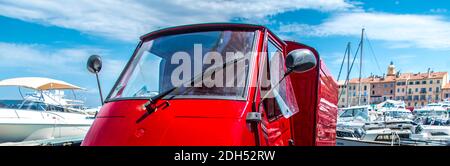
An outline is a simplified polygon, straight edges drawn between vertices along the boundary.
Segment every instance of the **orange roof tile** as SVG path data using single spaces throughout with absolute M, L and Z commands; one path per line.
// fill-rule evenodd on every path
M 427 78 L 434 79 L 445 78 L 443 77 L 449 73 L 446 72 L 434 72 L 429 74 L 431 75 L 428 77 L 428 73 L 404 73 L 400 75 L 400 79 L 403 79 L 418 80 Z
M 445 75 L 449 74 L 446 72 L 434 72 L 429 74 L 431 75 L 429 76 L 428 77 L 428 73 L 403 73 L 398 76 L 400 77 L 392 76 L 385 76 L 384 78 L 380 77 L 374 77 L 362 78 L 361 81 L 363 83 L 383 83 L 399 81 L 406 80 L 419 80 L 427 78 L 428 79 L 442 79 Z M 359 78 L 354 78 L 349 81 L 350 84 L 355 84 L 359 83 Z

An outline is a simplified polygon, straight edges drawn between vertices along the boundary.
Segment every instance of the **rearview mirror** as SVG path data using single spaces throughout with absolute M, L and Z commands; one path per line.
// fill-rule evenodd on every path
M 96 73 L 100 72 L 100 71 L 102 67 L 102 61 L 100 56 L 96 55 L 91 55 L 88 60 L 87 63 L 87 69 L 92 73 Z
M 298 73 L 302 73 L 308 71 L 312 69 L 317 65 L 317 61 L 315 56 L 314 55 L 310 50 L 306 49 L 297 49 L 288 53 L 285 64 L 289 71 L 292 71 Z
M 99 79 L 98 74 L 100 71 L 102 67 L 102 61 L 100 56 L 98 55 L 91 55 L 88 60 L 87 63 L 87 68 L 89 71 L 90 72 L 96 75 L 96 78 L 99 91 L 101 102 L 102 106 L 104 104 L 102 92 Z M 97 114 L 97 112 L 95 116 L 96 118 Z

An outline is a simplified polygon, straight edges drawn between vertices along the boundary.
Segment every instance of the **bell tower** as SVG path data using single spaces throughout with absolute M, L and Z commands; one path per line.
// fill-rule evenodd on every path
M 389 66 L 388 67 L 387 72 L 387 76 L 395 76 L 396 74 L 395 65 L 394 67 L 393 61 L 391 61 Z

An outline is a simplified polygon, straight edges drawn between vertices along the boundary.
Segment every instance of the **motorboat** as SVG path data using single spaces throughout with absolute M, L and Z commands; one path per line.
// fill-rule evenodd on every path
M 395 130 L 387 128 L 373 129 L 369 130 L 365 130 L 361 129 L 353 130 L 342 128 L 338 128 L 336 132 L 337 132 L 336 145 L 339 146 L 397 146 L 406 145 L 402 141 L 402 139 L 408 139 L 412 133 L 408 130 Z
M 444 107 L 445 103 L 431 103 L 426 106 L 413 111 L 415 117 L 414 121 L 420 125 L 416 130 L 416 134 L 412 135 L 411 139 L 425 141 L 450 142 L 450 125 L 449 114 L 446 107 Z
M 379 119 L 383 115 L 381 111 L 376 111 L 370 104 L 365 106 L 354 106 L 342 109 L 338 119 L 337 128 L 337 136 L 336 140 L 337 146 L 386 146 L 401 145 L 401 140 L 407 138 L 411 135 L 412 131 L 409 129 L 413 126 L 408 122 L 404 121 L 400 121 L 397 119 L 394 121 L 384 121 L 387 118 L 383 118 L 383 121 Z
M 62 81 L 48 78 L 38 77 L 21 77 L 17 78 L 7 79 L 0 81 L 0 86 L 11 86 L 18 87 L 19 93 L 22 98 L 22 101 L 41 101 L 47 104 L 52 105 L 56 105 L 61 107 L 65 109 L 65 111 L 87 113 L 93 115 L 101 108 L 97 107 L 89 108 L 84 105 L 84 101 L 77 99 L 75 91 L 78 90 L 85 90 L 82 88 L 69 83 Z M 11 101 L 2 100 L 12 107 L 18 107 L 21 103 L 7 103 Z M 20 88 L 30 89 L 33 91 L 25 94 L 24 95 Z M 70 92 L 68 91 L 72 92 L 73 96 L 72 98 L 68 98 L 65 92 Z
M 403 107 L 396 105 L 386 105 L 382 106 L 378 109 L 369 105 L 363 106 L 354 106 L 342 109 L 340 114 L 339 114 L 337 126 L 340 127 L 353 129 L 360 128 L 364 126 L 371 126 L 386 125 L 403 124 L 412 122 L 412 113 L 408 110 Z
M 371 106 L 367 105 L 363 106 L 354 106 L 346 108 L 343 108 L 340 113 L 338 118 L 337 125 L 339 127 L 354 129 L 356 128 L 360 128 L 366 124 L 367 123 L 374 121 L 379 115 L 379 113 L 374 110 Z
M 448 111 L 446 112 L 450 112 L 450 101 L 447 99 L 443 101 L 438 103 L 431 103 L 426 106 L 429 107 L 435 107 L 442 108 L 446 110 Z
M 0 143 L 9 142 L 15 142 L 36 140 L 67 137 L 84 136 L 89 129 L 94 119 L 92 115 L 85 113 L 77 100 L 73 100 L 65 99 L 62 91 L 67 90 L 80 90 L 82 88 L 63 81 L 46 78 L 36 77 L 24 77 L 20 78 L 7 79 L 0 81 L 0 86 L 14 86 L 18 87 L 23 100 L 3 100 L 0 105 Z M 35 92 L 23 95 L 20 89 L 23 88 L 29 89 Z
M 450 141 L 450 126 L 446 126 L 428 125 L 422 125 L 418 126 L 415 132 L 415 134 L 411 135 L 411 139 L 415 140 L 426 141 L 442 142 L 449 143 Z
M 405 104 L 403 101 L 387 100 L 386 101 L 376 105 L 376 109 L 377 111 L 382 113 L 383 116 L 379 116 L 377 120 L 382 121 L 387 121 L 406 120 L 411 120 L 415 119 L 411 111 L 407 109 Z
M 380 124 L 376 125 L 372 124 L 367 124 L 360 128 L 351 129 L 349 128 L 337 128 L 337 136 L 336 140 L 337 146 L 446 146 L 450 145 L 450 130 L 449 126 L 427 126 L 417 125 L 413 123 L 406 121 L 398 121 L 394 123 L 392 122 L 385 124 Z
M 364 121 L 370 121 L 375 120 L 378 115 L 379 117 L 379 113 L 376 112 L 371 106 L 367 105 L 363 106 L 356 106 L 345 108 L 342 109 L 342 113 L 339 114 L 339 120 L 342 121 L 352 121 L 356 119 L 361 119 Z
M 391 100 L 387 100 L 385 101 L 380 103 L 375 106 L 377 110 L 384 111 L 384 110 L 395 109 L 405 109 L 406 105 L 404 102 L 404 101 Z
M 433 103 L 421 108 L 414 110 L 413 113 L 415 117 L 414 120 L 417 123 L 427 125 L 449 125 L 450 123 L 449 118 L 449 114 L 446 108 L 443 107 L 439 104 Z

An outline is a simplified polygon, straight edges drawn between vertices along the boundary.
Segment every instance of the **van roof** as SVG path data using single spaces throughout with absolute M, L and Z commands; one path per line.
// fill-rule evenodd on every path
M 154 35 L 161 36 L 169 34 L 177 33 L 201 31 L 212 29 L 222 30 L 229 29 L 247 29 L 262 30 L 267 29 L 265 26 L 252 24 L 236 23 L 204 23 L 200 24 L 193 24 L 177 26 L 160 29 L 146 34 L 140 37 L 141 40 L 143 40 Z

